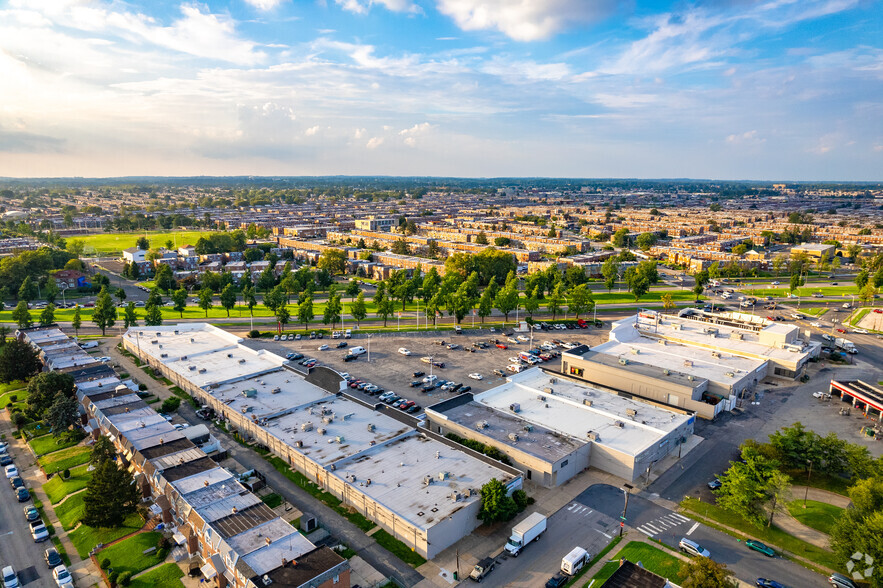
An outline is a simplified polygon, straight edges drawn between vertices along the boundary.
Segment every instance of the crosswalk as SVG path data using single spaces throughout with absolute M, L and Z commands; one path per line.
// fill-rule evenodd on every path
M 580 514 L 585 516 L 590 514 L 595 511 L 584 505 L 575 502 L 570 504 L 566 510 L 574 514 Z
M 692 522 L 689 518 L 683 516 L 677 513 L 670 513 L 657 518 L 636 527 L 639 531 L 650 537 L 668 531 L 685 523 Z M 696 528 L 694 527 L 690 532 Z

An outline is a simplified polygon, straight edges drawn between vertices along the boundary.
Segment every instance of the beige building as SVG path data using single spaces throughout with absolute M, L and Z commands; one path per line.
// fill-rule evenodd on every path
M 791 250 L 791 255 L 794 256 L 797 254 L 805 254 L 812 260 L 824 259 L 825 260 L 830 261 L 834 255 L 835 251 L 835 246 L 831 244 L 813 243 L 804 243 L 804 244 L 792 247 Z

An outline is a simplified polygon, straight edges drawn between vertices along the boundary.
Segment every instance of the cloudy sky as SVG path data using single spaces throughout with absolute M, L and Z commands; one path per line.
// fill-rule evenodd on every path
M 734 179 L 883 180 L 883 0 L 212 0 L 208 1 L 0 0 L 0 176 L 243 175 L 379 175 L 677 177 Z

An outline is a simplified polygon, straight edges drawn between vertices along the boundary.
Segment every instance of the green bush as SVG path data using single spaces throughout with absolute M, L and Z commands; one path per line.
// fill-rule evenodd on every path
M 527 507 L 529 503 L 529 498 L 524 490 L 518 489 L 520 490 L 516 490 L 512 493 L 512 497 L 519 511 L 523 511 Z
M 180 407 L 181 399 L 177 397 L 171 397 L 165 400 L 164 400 L 160 408 L 160 412 L 166 413 L 170 413 L 175 411 Z
M 105 557 L 101 560 L 100 567 L 105 570 L 109 568 L 111 563 L 110 559 Z
M 108 578 L 112 586 L 116 585 L 119 577 L 119 573 L 117 572 L 111 572 L 108 576 Z
M 10 401 L 13 402 L 17 402 L 18 398 L 18 396 L 14 394 L 10 396 Z
M 132 573 L 127 571 L 120 574 L 118 579 L 120 586 L 128 586 L 131 580 Z
M 15 412 L 12 416 L 12 421 L 15 426 L 20 428 L 26 424 L 29 420 L 26 415 L 21 412 Z
M 255 329 L 248 332 L 248 338 L 260 338 L 261 334 L 259 330 Z
M 66 468 L 63 472 L 62 475 L 63 479 L 67 480 L 68 479 L 70 478 L 70 469 Z

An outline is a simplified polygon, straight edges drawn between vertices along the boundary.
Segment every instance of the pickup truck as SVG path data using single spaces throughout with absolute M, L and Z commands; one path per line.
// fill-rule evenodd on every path
M 487 557 L 478 562 L 473 568 L 469 577 L 473 580 L 479 583 L 493 570 L 496 564 L 496 560 L 491 557 Z

